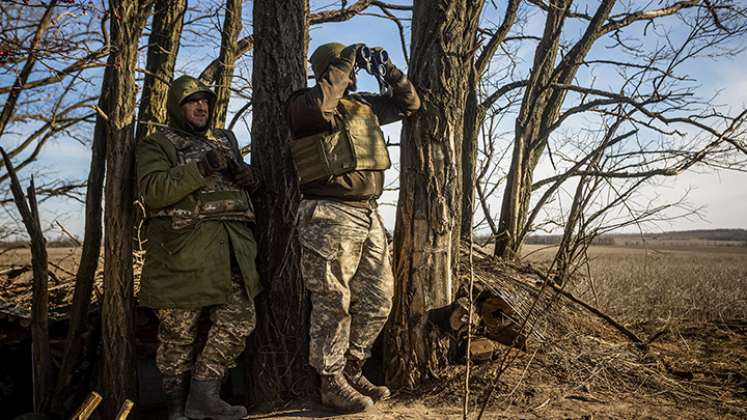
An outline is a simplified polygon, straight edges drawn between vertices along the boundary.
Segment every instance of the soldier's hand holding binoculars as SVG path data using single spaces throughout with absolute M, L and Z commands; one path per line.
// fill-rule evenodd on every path
M 376 47 L 370 48 L 361 44 L 354 44 L 359 46 L 356 50 L 355 67 L 364 70 L 371 75 L 375 77 L 379 85 L 381 95 L 392 96 L 391 86 L 392 81 L 397 82 L 403 74 L 391 63 L 387 51 L 380 47 Z
M 350 65 L 355 66 L 357 57 L 358 56 L 358 52 L 361 48 L 365 48 L 365 44 L 356 43 L 358 44 L 352 44 L 344 48 L 340 53 L 340 60 Z
M 203 176 L 209 176 L 217 172 L 220 172 L 228 168 L 230 159 L 225 153 L 219 150 L 213 149 L 205 153 L 197 163 L 198 169 Z

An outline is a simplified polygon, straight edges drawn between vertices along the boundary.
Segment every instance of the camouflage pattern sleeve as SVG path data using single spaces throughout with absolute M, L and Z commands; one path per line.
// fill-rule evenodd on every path
M 162 144 L 152 137 L 147 137 L 136 146 L 135 152 L 138 189 L 147 207 L 156 209 L 163 208 L 175 204 L 194 191 L 206 185 L 206 180 L 199 172 L 196 162 L 192 162 L 182 165 L 173 166 Z

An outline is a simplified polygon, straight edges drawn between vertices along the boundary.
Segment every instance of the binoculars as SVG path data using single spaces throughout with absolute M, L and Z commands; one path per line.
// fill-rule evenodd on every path
M 386 81 L 386 66 L 390 60 L 387 52 L 380 48 L 371 49 L 364 45 L 356 51 L 356 66 L 361 69 L 374 76 L 379 84 L 380 92 L 382 95 L 391 96 L 392 92 L 391 86 Z

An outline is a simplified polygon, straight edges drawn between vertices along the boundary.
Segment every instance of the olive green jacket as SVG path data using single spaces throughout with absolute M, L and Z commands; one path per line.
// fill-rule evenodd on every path
M 250 226 L 246 222 L 213 220 L 200 222 L 186 228 L 174 229 L 170 217 L 153 217 L 146 220 L 146 255 L 141 277 L 139 299 L 143 305 L 156 308 L 193 308 L 226 303 L 231 292 L 231 255 L 232 251 L 240 269 L 248 295 L 253 298 L 262 290 L 255 264 L 257 245 Z M 178 165 L 176 147 L 162 135 L 156 134 L 148 137 L 138 144 L 135 151 L 138 189 L 140 196 L 146 208 L 155 210 L 171 206 L 179 208 L 190 208 L 195 199 L 193 193 L 206 185 L 206 180 L 200 173 L 195 162 Z M 183 99 L 198 91 L 212 92 L 203 84 L 194 78 L 183 76 L 174 81 L 169 91 L 167 104 L 170 127 L 193 136 L 212 136 L 210 129 L 198 133 L 182 117 L 180 104 Z M 212 100 L 209 106 L 212 114 L 213 105 Z

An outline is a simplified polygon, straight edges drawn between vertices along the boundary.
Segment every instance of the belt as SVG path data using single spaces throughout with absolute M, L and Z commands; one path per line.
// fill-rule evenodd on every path
M 338 202 L 356 207 L 365 208 L 376 209 L 378 206 L 377 197 L 371 197 L 367 199 L 363 199 L 347 200 L 343 198 L 338 197 L 318 196 L 305 194 L 300 198 L 303 200 L 321 200 Z

